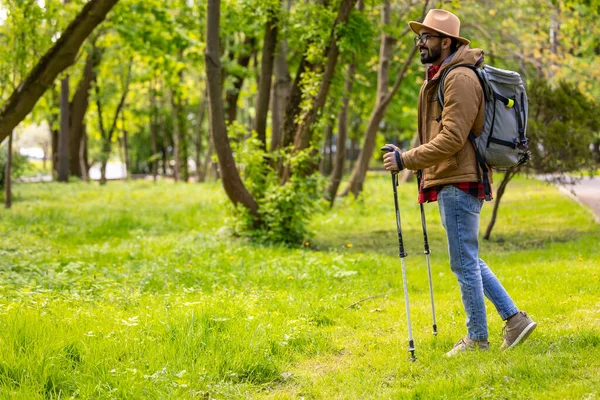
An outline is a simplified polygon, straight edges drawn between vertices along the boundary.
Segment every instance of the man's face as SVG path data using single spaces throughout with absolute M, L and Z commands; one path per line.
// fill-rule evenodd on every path
M 441 44 L 442 38 L 436 36 L 440 36 L 440 34 L 434 31 L 423 28 L 420 33 L 422 40 L 417 44 L 419 48 L 420 55 L 420 59 L 423 64 L 432 64 L 437 62 L 441 58 L 442 50 Z

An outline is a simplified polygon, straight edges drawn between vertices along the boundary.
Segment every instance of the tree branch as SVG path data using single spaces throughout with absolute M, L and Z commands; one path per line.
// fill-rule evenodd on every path
M 52 48 L 43 56 L 32 70 L 23 83 L 16 88 L 0 112 L 0 143 L 4 140 L 10 133 L 31 111 L 41 96 L 53 83 L 57 76 L 74 62 L 80 47 L 96 26 L 102 22 L 118 0 L 91 0 L 85 5 L 77 16 L 62 34 Z

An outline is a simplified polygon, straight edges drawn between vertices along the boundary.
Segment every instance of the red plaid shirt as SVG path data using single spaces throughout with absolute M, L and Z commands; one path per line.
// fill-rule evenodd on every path
M 451 184 L 464 192 L 471 194 L 471 195 L 480 199 L 485 199 L 484 187 L 483 183 L 477 182 L 463 182 Z M 424 190 L 422 180 L 419 188 L 418 201 L 420 203 L 434 202 L 438 200 L 438 193 L 442 189 L 444 185 L 438 185 L 425 189 Z
M 464 192 L 471 194 L 471 195 L 480 199 L 485 199 L 484 185 L 480 182 L 463 182 L 451 184 Z M 418 203 L 424 203 L 437 201 L 439 192 L 443 187 L 445 185 L 439 185 L 424 189 L 422 180 L 419 188 Z M 438 71 L 441 65 L 437 66 L 432 65 L 428 69 L 427 74 L 430 81 Z

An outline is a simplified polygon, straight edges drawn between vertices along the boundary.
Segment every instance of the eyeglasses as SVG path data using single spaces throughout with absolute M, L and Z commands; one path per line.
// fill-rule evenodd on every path
M 415 45 L 416 45 L 422 42 L 422 43 L 426 43 L 430 37 L 431 38 L 435 37 L 438 38 L 445 38 L 446 36 L 437 35 L 427 34 L 429 33 L 425 33 L 421 35 L 419 35 L 414 37 L 414 41 Z

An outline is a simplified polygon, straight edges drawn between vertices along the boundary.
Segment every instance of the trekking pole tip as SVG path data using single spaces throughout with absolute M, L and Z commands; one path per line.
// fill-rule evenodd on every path
M 414 353 L 415 353 L 413 349 L 411 352 L 410 350 L 411 355 L 409 359 L 410 361 L 415 362 L 417 359 Z

